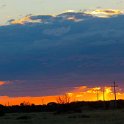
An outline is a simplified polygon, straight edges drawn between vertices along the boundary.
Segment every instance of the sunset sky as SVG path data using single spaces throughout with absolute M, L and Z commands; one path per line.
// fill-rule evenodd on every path
M 122 0 L 10 0 L 0 0 L 0 81 L 0 104 L 18 104 L 21 102 L 27 101 L 31 103 L 40 104 L 47 103 L 51 101 L 56 101 L 56 97 L 66 94 L 70 95 L 72 101 L 78 101 L 82 100 L 89 101 L 97 101 L 95 88 L 99 88 L 99 100 L 103 100 L 103 87 L 105 88 L 106 100 L 114 99 L 114 96 L 112 87 L 115 80 L 118 84 L 117 91 L 117 99 L 124 99 L 124 40 L 124 1 Z

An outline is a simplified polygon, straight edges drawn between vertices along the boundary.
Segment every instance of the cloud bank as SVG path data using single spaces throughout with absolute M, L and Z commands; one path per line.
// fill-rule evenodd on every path
M 0 26 L 0 80 L 14 80 L 15 83 L 11 83 L 3 86 L 5 87 L 1 91 L 2 95 L 10 94 L 12 96 L 18 95 L 20 96 L 37 94 L 41 94 L 39 87 L 43 88 L 43 84 L 63 86 L 73 85 L 73 86 L 82 84 L 83 85 L 104 85 L 116 80 L 122 85 L 124 80 L 123 76 L 124 72 L 123 67 L 124 69 L 124 40 L 124 26 L 123 24 L 124 20 L 124 16 L 121 11 L 113 10 L 103 10 L 99 11 L 97 10 L 96 12 L 109 15 L 107 18 L 102 18 L 91 13 L 81 12 L 66 12 L 55 16 L 47 15 L 30 15 L 23 18 L 19 20 L 10 20 L 8 25 Z M 53 92 L 53 89 L 47 93 Z M 13 88 L 14 92 L 10 92 Z

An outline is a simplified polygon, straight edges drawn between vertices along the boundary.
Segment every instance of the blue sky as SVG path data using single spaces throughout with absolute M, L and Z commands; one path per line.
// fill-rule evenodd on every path
M 36 14 L 34 15 L 43 14 L 55 14 L 60 13 L 65 10 L 69 10 L 71 9 L 76 10 L 93 9 L 99 8 L 108 9 L 120 9 L 122 10 L 124 5 L 124 1 L 122 0 L 0 0 L 0 13 L 1 17 L 0 24 L 6 21 L 7 20 L 14 18 L 19 18 L 26 15 L 31 14 Z

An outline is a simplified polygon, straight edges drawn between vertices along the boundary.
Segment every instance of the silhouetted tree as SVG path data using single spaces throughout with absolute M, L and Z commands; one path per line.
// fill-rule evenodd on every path
M 70 103 L 70 96 L 67 94 L 65 94 L 65 95 L 57 97 L 56 101 L 57 101 L 58 104 L 66 104 Z

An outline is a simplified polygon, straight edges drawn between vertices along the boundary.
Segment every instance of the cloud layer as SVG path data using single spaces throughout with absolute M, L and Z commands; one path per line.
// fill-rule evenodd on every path
M 124 72 L 123 67 L 124 69 L 124 40 L 124 27 L 123 23 L 124 21 L 124 17 L 123 13 L 110 10 L 104 10 L 104 14 L 108 14 L 111 15 L 107 18 L 103 18 L 99 17 L 93 15 L 80 12 L 68 12 L 64 13 L 54 16 L 49 15 L 27 16 L 22 19 L 18 20 L 9 20 L 10 25 L 1 26 L 0 29 L 0 76 L 1 80 L 17 80 L 26 82 L 24 83 L 17 83 L 18 81 L 14 84 L 10 84 L 4 87 L 3 91 L 3 95 L 9 94 L 13 96 L 16 95 L 24 96 L 26 94 L 31 95 L 40 93 L 37 89 L 46 83 L 50 85 L 54 85 L 67 86 L 71 84 L 76 85 L 83 83 L 83 85 L 94 85 L 98 84 L 102 85 L 106 84 L 115 80 L 119 81 L 122 86 L 124 79 L 123 76 Z M 10 93 L 11 89 L 16 89 L 15 93 Z M 105 83 L 99 83 L 97 82 L 107 82 Z M 31 91 L 27 92 L 29 88 Z M 52 91 L 48 91 L 49 94 Z

